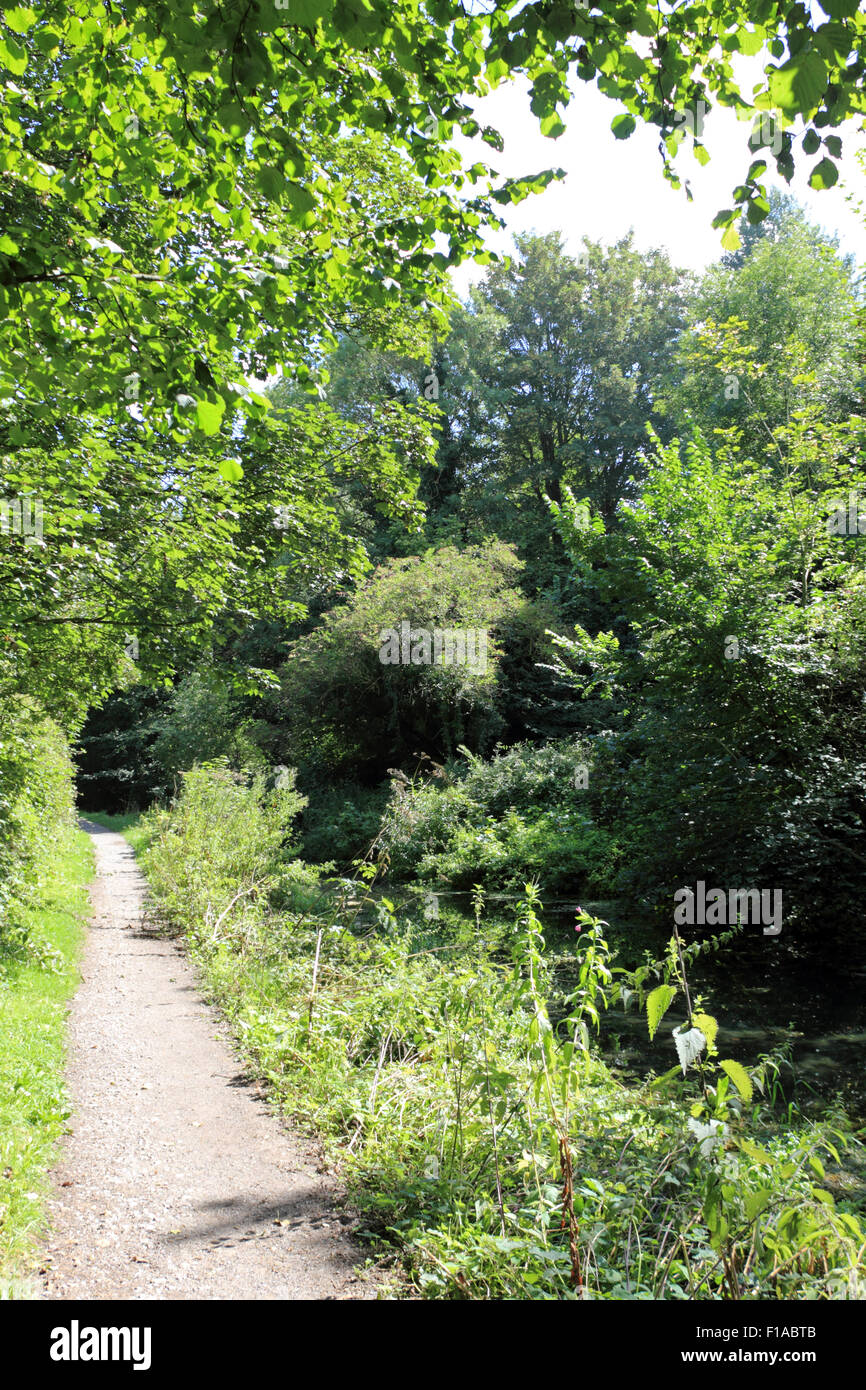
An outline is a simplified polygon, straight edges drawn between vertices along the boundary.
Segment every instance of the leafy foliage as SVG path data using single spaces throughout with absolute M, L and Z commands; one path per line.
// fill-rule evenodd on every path
M 439 759 L 467 739 L 477 745 L 496 733 L 495 692 L 500 649 L 496 631 L 520 606 L 520 595 L 511 586 L 520 568 L 510 547 L 498 541 L 461 551 L 449 546 L 383 565 L 345 603 L 331 610 L 318 628 L 293 643 L 281 676 L 281 696 L 276 710 L 282 726 L 281 760 L 303 767 L 326 767 L 337 773 L 348 768 L 381 780 L 388 767 L 427 753 Z M 484 660 L 434 660 L 435 651 L 395 650 L 398 660 L 384 663 L 381 658 L 388 631 L 402 640 L 404 622 L 410 631 L 473 633 L 476 659 L 481 649 L 477 633 L 485 633 Z
M 31 699 L 24 699 L 16 706 L 0 705 L 0 989 L 6 957 L 29 953 L 38 959 L 39 945 L 29 939 L 27 908 L 37 902 L 51 874 L 53 846 L 66 835 L 72 824 L 73 800 L 72 769 L 63 732 Z
M 537 894 L 530 889 L 507 937 L 488 948 L 482 903 L 472 935 L 440 922 L 437 935 L 420 914 L 396 914 L 391 903 L 364 890 L 364 879 L 337 883 L 336 896 L 311 915 L 273 907 L 273 888 L 285 869 L 260 851 L 269 824 L 255 791 L 239 792 L 204 769 L 189 780 L 174 811 L 152 813 L 148 870 L 157 900 L 175 925 L 184 929 L 246 1053 L 288 1113 L 323 1135 L 340 1162 L 374 1235 L 399 1247 L 414 1288 L 427 1297 L 565 1299 L 858 1297 L 861 1292 L 863 1232 L 851 1204 L 830 1194 L 822 1160 L 838 1164 L 848 1135 L 813 1125 L 780 1128 L 766 1115 L 727 1103 L 729 1142 L 702 1153 L 703 1131 L 687 1104 L 648 1087 L 624 1087 L 589 1050 L 589 1031 L 622 988 L 600 921 L 582 913 L 577 980 L 561 1023 L 555 1024 L 545 1003 L 549 980 Z M 208 868 L 203 829 L 221 844 L 230 834 L 241 873 L 225 875 L 222 855 Z
M 833 496 L 862 488 L 862 421 L 856 417 L 834 426 L 813 406 L 794 412 L 791 424 L 774 431 L 772 460 L 755 460 L 732 433 L 713 455 L 701 437 L 688 445 L 658 446 L 640 499 L 621 511 L 619 530 L 582 538 L 583 563 L 604 563 L 604 581 L 628 619 L 634 640 L 628 645 L 583 634 L 560 645 L 577 688 L 598 680 L 593 664 L 601 671 L 613 704 L 640 692 L 639 714 L 610 754 L 619 812 L 610 813 L 629 826 L 623 838 L 629 885 L 636 894 L 670 905 L 672 887 L 699 878 L 731 883 L 760 882 L 783 887 L 794 912 L 836 895 L 843 881 L 853 890 L 863 871 L 857 843 L 863 773 L 858 631 L 862 621 L 863 557 L 855 539 L 832 533 Z
M 538 749 L 520 745 L 488 761 L 469 755 L 466 765 L 451 765 L 430 780 L 412 785 L 397 779 L 392 784 L 392 797 L 382 821 L 381 850 L 387 854 L 391 873 L 401 878 L 413 873 L 459 889 L 481 883 L 489 887 L 521 888 L 529 878 L 537 878 L 545 890 L 575 894 L 579 891 L 604 895 L 614 878 L 618 851 L 611 834 L 594 824 L 583 783 L 592 761 L 586 746 L 578 744 L 550 744 Z

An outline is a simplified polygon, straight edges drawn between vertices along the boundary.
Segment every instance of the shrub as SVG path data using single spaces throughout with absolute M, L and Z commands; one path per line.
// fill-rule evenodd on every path
M 181 791 L 172 808 L 151 810 L 151 824 L 161 837 L 162 854 L 166 864 L 183 859 L 183 868 L 172 881 L 175 885 L 165 904 L 175 916 L 204 901 L 202 894 L 240 882 L 251 890 L 273 887 L 275 870 L 290 863 L 294 857 L 289 832 L 294 820 L 307 802 L 294 788 L 294 772 L 288 771 L 281 786 L 267 789 L 262 775 L 250 780 L 230 769 L 225 759 L 217 759 L 181 774 Z
M 309 789 L 309 802 L 301 819 L 301 844 L 304 857 L 317 863 L 332 863 L 345 867 L 366 854 L 379 832 L 381 819 L 388 796 L 388 786 L 364 787 L 356 783 L 345 782 Z
M 0 710 L 0 954 L 20 953 L 32 945 L 20 908 L 35 899 L 50 869 L 52 851 L 62 829 L 70 825 L 74 814 L 72 767 L 66 738 L 56 723 L 45 715 L 35 701 L 23 696 L 16 705 L 7 705 Z
M 223 758 L 236 770 L 266 772 L 266 759 L 250 737 L 226 678 L 212 667 L 203 666 L 184 677 L 173 689 L 167 708 L 152 725 L 155 735 L 153 756 L 165 783 L 170 789 L 180 774 L 194 766 Z
M 382 845 L 389 855 L 392 872 L 399 878 L 415 871 L 426 877 L 444 880 L 459 888 L 479 882 L 496 887 L 519 887 L 530 878 L 538 878 L 546 891 L 605 893 L 615 875 L 617 852 L 611 833 L 592 820 L 581 770 L 589 775 L 590 743 L 566 742 L 537 749 L 527 745 L 518 746 L 486 762 L 469 754 L 465 765 L 448 770 L 460 779 L 441 788 L 432 782 L 414 786 L 397 780 L 383 822 Z
M 452 755 L 462 741 L 477 747 L 489 746 L 503 726 L 495 702 L 501 646 L 496 634 L 501 626 L 523 603 L 514 585 L 520 566 L 511 547 L 496 541 L 462 550 L 445 546 L 421 556 L 387 561 L 345 604 L 332 609 L 312 632 L 294 642 L 281 673 L 282 695 L 278 705 L 286 761 L 306 769 L 379 780 L 388 767 L 416 757 L 419 750 L 441 757 Z M 414 629 L 480 630 L 488 634 L 483 661 L 421 660 L 416 663 L 382 662 L 383 630 L 399 631 L 404 620 Z

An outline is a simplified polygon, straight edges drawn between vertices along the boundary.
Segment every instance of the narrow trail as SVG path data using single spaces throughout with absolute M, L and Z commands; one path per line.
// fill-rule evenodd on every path
M 145 883 L 124 837 L 83 821 L 95 844 L 98 872 L 92 892 L 93 915 L 70 1019 L 68 1080 L 72 1101 L 71 1129 L 55 1171 L 49 1240 L 41 1258 L 47 1299 L 356 1299 L 374 1296 L 375 1289 L 352 1273 L 361 1256 L 346 1230 L 349 1218 L 337 1209 L 333 1187 L 316 1169 L 315 1154 L 267 1109 L 259 1091 L 242 1073 L 217 1013 L 202 1000 L 193 967 L 174 942 L 148 932 L 144 924 Z

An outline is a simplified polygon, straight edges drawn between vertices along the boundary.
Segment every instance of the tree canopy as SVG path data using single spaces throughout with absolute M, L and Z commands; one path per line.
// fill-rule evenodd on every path
M 834 184 L 842 141 L 833 128 L 866 108 L 861 51 L 865 21 L 855 0 L 827 0 L 821 9 L 756 0 L 705 0 L 663 9 L 638 0 L 602 6 L 519 0 L 458 7 L 445 0 L 177 0 L 169 4 L 50 0 L 39 9 L 4 2 L 0 30 L 0 158 L 3 237 L 0 241 L 0 311 L 6 315 L 0 370 L 3 397 L 38 410 L 41 400 L 75 394 L 104 410 L 115 408 L 129 379 L 139 383 L 141 398 L 216 433 L 227 406 L 258 413 L 265 404 L 247 380 L 286 363 L 307 372 L 311 345 L 331 337 L 347 302 L 380 313 L 396 302 L 430 309 L 443 299 L 443 269 L 482 251 L 482 228 L 500 205 L 521 198 L 554 175 L 500 181 L 481 161 L 464 169 L 448 138 L 458 130 L 501 148 L 499 133 L 478 127 L 474 101 L 509 76 L 529 79 L 532 109 L 547 136 L 561 134 L 571 75 L 593 84 L 625 109 L 613 119 L 614 134 L 625 139 L 639 118 L 657 126 L 664 169 L 676 181 L 672 160 L 688 129 L 700 159 L 708 158 L 700 103 L 730 106 L 745 118 L 761 110 L 779 118 L 717 221 L 733 249 L 740 209 L 759 222 L 769 211 L 762 179 L 773 151 L 778 170 L 791 177 L 798 121 L 796 158 L 818 156 L 810 177 L 815 188 Z M 423 191 L 405 211 L 356 187 L 356 170 L 333 158 L 334 148 L 354 132 L 385 139 Z

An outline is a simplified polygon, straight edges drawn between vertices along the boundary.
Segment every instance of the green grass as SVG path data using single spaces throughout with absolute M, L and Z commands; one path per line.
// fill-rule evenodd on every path
M 64 1077 L 67 1002 L 78 984 L 78 962 L 84 938 L 84 922 L 88 909 L 87 887 L 93 876 L 93 851 L 85 833 L 71 828 L 63 837 L 52 862 L 50 880 L 29 912 L 29 925 L 41 951 L 33 961 L 5 961 L 0 976 L 0 1175 L 0 1297 L 27 1297 L 27 1282 L 19 1283 L 30 1263 L 43 1223 L 48 1170 L 69 1115 Z
M 137 854 L 148 846 L 153 834 L 148 827 L 141 813 L 107 814 L 109 813 L 87 811 L 80 813 L 83 818 L 123 835 Z

